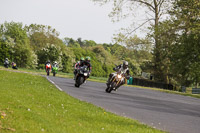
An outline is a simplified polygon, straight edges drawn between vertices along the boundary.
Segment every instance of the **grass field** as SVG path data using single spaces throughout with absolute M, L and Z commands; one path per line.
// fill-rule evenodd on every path
M 101 132 L 110 133 L 156 133 L 163 132 L 158 130 L 139 123 L 137 121 L 127 118 L 122 117 L 106 111 L 89 103 L 83 102 L 72 97 L 63 92 L 59 91 L 56 87 L 49 83 L 46 78 L 36 75 L 0 70 L 0 133 L 9 133 L 13 132 L 18 133 L 57 133 L 103 133 Z

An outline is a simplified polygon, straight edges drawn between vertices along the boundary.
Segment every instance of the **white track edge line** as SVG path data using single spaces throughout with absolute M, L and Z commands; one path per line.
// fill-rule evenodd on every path
M 60 91 L 64 91 L 51 80 L 47 77 L 46 77 L 48 81 L 52 83 L 52 84 L 56 86 L 56 88 L 60 90 Z

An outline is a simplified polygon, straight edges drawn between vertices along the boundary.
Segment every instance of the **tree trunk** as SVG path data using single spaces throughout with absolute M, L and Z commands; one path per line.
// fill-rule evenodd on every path
M 155 79 L 159 80 L 163 79 L 161 77 L 162 73 L 160 67 L 161 60 L 160 57 L 160 50 L 159 46 L 158 31 L 158 25 L 159 21 L 158 12 L 158 7 L 157 0 L 154 0 L 155 14 L 155 18 L 154 33 L 155 44 L 154 53 L 154 62 L 155 64 L 154 69 L 154 73 Z

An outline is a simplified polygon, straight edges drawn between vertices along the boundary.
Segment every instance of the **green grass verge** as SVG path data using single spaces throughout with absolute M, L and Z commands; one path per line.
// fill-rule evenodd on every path
M 159 88 L 144 87 L 142 86 L 130 85 L 126 85 L 130 87 L 135 87 L 139 88 L 148 89 L 159 91 L 172 94 L 176 94 L 180 95 L 193 97 L 196 98 L 200 98 L 200 94 L 192 94 L 192 89 L 191 88 L 187 88 L 187 91 L 183 93 L 183 92 L 176 91 L 172 90 L 167 90 Z
M 12 132 L 19 133 L 38 133 L 42 132 L 47 133 L 98 133 L 102 132 L 109 133 L 113 132 L 114 133 L 156 133 L 163 132 L 158 130 L 139 123 L 136 121 L 128 118 L 122 117 L 106 111 L 89 103 L 83 102 L 72 97 L 63 92 L 59 91 L 56 87 L 48 82 L 46 78 L 36 75 L 0 70 L 0 78 L 1 76 L 0 85 L 0 133 L 8 133 Z

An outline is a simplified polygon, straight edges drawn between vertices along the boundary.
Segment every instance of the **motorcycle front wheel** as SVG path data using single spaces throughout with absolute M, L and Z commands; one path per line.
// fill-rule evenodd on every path
M 108 87 L 108 89 L 107 87 L 105 91 L 108 93 L 112 93 L 111 92 L 113 89 L 114 87 L 115 89 L 116 83 L 117 82 L 112 82 Z
M 49 70 L 47 70 L 47 76 L 49 76 Z
M 75 87 L 79 87 L 82 83 L 83 85 L 84 77 L 80 76 L 79 76 L 76 80 Z

